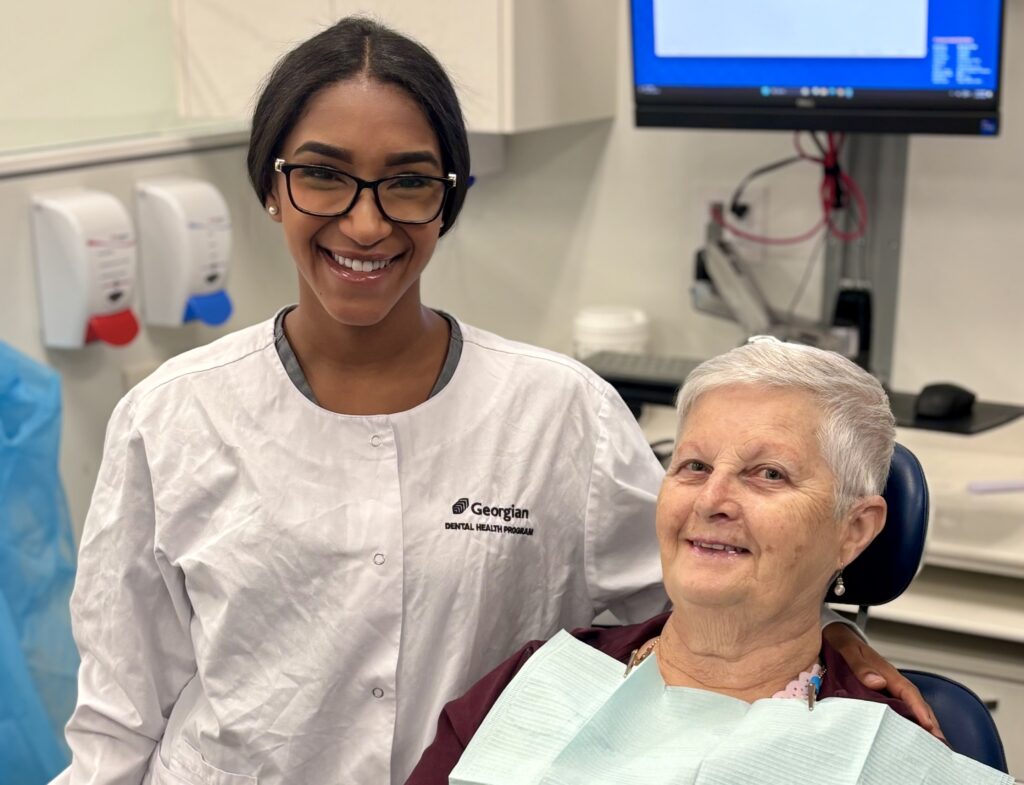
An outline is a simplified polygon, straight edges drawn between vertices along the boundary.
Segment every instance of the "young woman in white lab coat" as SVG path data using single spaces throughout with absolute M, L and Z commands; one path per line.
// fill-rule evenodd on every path
M 662 472 L 631 415 L 610 386 L 570 358 L 499 338 L 421 304 L 420 279 L 440 237 L 452 228 L 467 192 L 469 156 L 463 119 L 450 81 L 424 48 L 371 21 L 347 18 L 287 54 L 270 77 L 255 111 L 249 155 L 250 176 L 269 217 L 280 224 L 298 272 L 299 304 L 269 320 L 172 359 L 124 398 L 110 419 L 103 462 L 83 536 L 73 606 L 74 631 L 82 656 L 78 706 L 68 726 L 72 783 L 229 785 L 403 782 L 432 736 L 438 710 L 527 640 L 588 623 L 606 607 L 626 622 L 647 618 L 665 604 L 652 517 Z M 847 632 L 837 631 L 863 672 L 887 667 Z

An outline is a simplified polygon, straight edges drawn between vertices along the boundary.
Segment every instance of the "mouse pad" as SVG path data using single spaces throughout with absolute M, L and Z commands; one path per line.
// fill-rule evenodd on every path
M 997 403 L 975 402 L 971 414 L 963 418 L 948 420 L 915 417 L 914 404 L 917 394 L 888 391 L 891 407 L 898 426 L 964 434 L 972 434 L 979 433 L 1009 422 L 1024 414 L 1024 407 Z

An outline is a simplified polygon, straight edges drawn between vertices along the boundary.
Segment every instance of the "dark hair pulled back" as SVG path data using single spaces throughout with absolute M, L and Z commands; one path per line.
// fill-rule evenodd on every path
M 345 18 L 299 45 L 280 60 L 266 81 L 254 111 L 247 161 L 250 180 L 261 203 L 265 205 L 273 186 L 273 161 L 279 156 L 284 140 L 302 116 L 313 96 L 325 87 L 363 74 L 381 83 L 395 85 L 406 91 L 421 107 L 438 138 L 444 170 L 457 174 L 457 184 L 447 199 L 442 216 L 442 235 L 451 228 L 465 200 L 470 168 L 469 150 L 465 123 L 454 87 L 444 69 L 433 55 L 419 43 L 371 19 L 357 16 Z

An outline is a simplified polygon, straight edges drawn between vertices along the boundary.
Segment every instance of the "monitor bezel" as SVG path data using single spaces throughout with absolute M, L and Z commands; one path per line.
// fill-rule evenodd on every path
M 1000 0 L 999 41 L 996 88 L 992 100 L 980 101 L 974 109 L 886 107 L 854 104 L 848 107 L 830 104 L 807 106 L 807 98 L 793 96 L 792 102 L 774 97 L 765 103 L 754 103 L 741 97 L 731 104 L 724 90 L 707 88 L 707 102 L 687 101 L 643 93 L 636 77 L 636 36 L 633 18 L 635 0 L 629 1 L 630 68 L 636 126 L 648 128 L 679 128 L 757 130 L 827 131 L 836 132 L 998 136 L 1001 131 L 1001 114 L 1005 53 L 1007 0 Z M 704 92 L 699 88 L 687 88 L 688 92 Z M 891 95 L 896 99 L 901 93 L 892 90 Z

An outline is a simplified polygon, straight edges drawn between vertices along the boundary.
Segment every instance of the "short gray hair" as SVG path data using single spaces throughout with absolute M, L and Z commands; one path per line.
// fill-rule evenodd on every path
M 803 345 L 782 342 L 775 339 L 758 336 L 749 343 L 706 361 L 689 374 L 677 398 L 678 427 L 677 436 L 681 434 L 688 414 L 701 396 L 715 389 L 738 384 L 804 390 L 811 394 L 821 408 L 824 418 L 817 434 L 821 451 L 835 478 L 835 514 L 838 520 L 861 497 L 883 493 L 895 444 L 895 422 L 885 390 L 873 376 L 839 354 Z

